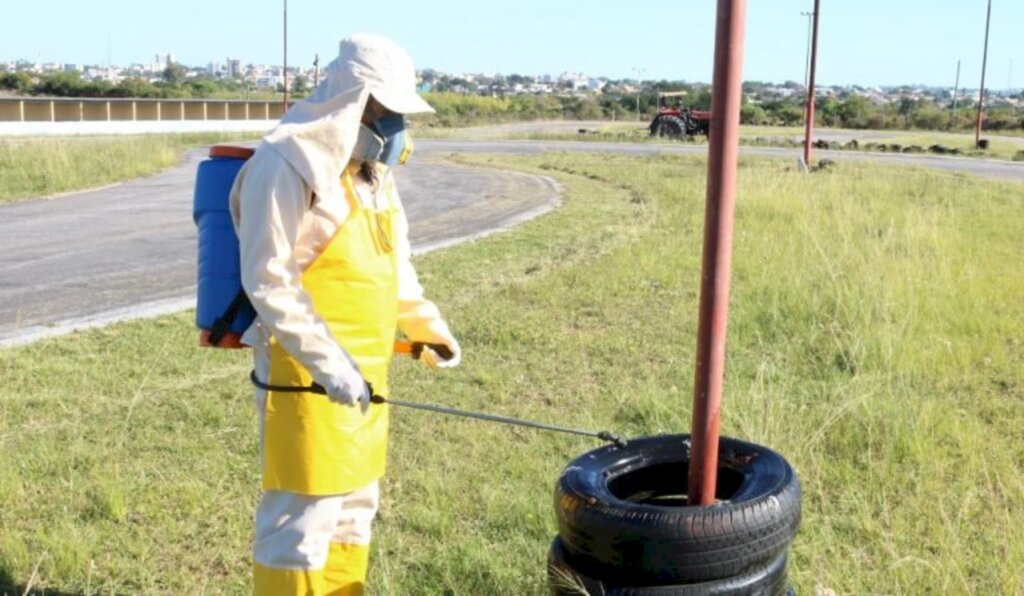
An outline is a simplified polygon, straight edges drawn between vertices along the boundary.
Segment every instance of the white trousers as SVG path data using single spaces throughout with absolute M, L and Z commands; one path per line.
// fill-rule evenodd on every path
M 263 566 L 276 569 L 313 570 L 324 568 L 331 544 L 336 543 L 368 546 L 371 538 L 371 523 L 376 513 L 379 501 L 378 482 L 367 487 L 342 495 L 322 497 L 302 495 L 279 491 L 265 491 L 256 513 L 256 528 L 253 550 L 254 561 Z
M 346 494 L 323 496 L 312 496 L 280 491 L 265 491 L 256 512 L 253 554 L 255 562 L 268 568 L 300 570 L 323 568 L 332 542 L 368 546 L 371 538 L 371 525 L 379 506 L 379 484 L 375 481 L 369 485 Z M 254 349 L 254 364 L 258 378 L 266 382 L 269 377 L 269 352 L 266 347 L 257 345 Z M 267 392 L 256 387 L 254 396 L 259 419 L 260 437 L 260 451 L 262 460 Z

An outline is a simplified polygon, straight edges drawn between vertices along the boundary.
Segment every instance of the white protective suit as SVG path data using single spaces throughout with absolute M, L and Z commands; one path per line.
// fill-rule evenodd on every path
M 310 372 L 316 382 L 327 387 L 334 376 L 350 373 L 355 362 L 336 342 L 301 285 L 301 273 L 319 254 L 351 212 L 339 180 L 349 163 L 363 113 L 370 95 L 391 111 L 404 114 L 433 111 L 415 92 L 415 71 L 407 54 L 391 41 L 375 35 L 356 35 L 341 41 L 339 56 L 325 70 L 325 78 L 310 97 L 292 107 L 238 174 L 229 201 L 241 244 L 242 281 L 259 317 L 242 339 L 253 348 L 257 377 L 268 379 L 270 335 Z M 367 545 L 378 502 L 377 482 L 344 495 L 312 496 L 280 491 L 266 491 L 257 512 L 254 559 L 258 566 L 284 570 L 314 570 L 323 568 L 330 543 Z M 447 364 L 457 365 L 461 351 L 435 305 L 425 298 L 410 259 L 407 221 L 402 211 L 399 217 L 396 250 L 398 263 L 399 329 L 413 341 L 446 344 L 456 355 Z M 355 179 L 355 190 L 362 207 L 377 207 L 384 189 L 394 185 L 390 170 L 377 189 L 361 179 Z M 266 392 L 256 389 L 262 441 Z

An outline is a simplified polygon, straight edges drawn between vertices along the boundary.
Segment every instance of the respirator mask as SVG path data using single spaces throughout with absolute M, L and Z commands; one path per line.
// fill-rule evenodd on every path
M 390 167 L 405 164 L 413 153 L 413 142 L 406 129 L 405 117 L 400 114 L 393 114 L 379 119 L 368 125 L 361 124 L 351 159 L 358 161 L 377 162 Z

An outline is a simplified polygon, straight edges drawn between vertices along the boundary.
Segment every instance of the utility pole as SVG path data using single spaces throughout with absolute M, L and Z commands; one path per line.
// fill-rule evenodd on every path
M 951 121 L 954 128 L 956 126 L 956 122 L 958 98 L 959 83 L 960 75 L 961 62 L 958 58 L 957 65 L 955 83 L 952 102 L 952 119 Z
M 812 18 L 814 14 L 813 12 L 801 12 L 800 14 L 807 17 L 808 24 L 807 35 L 807 46 L 805 60 L 805 75 L 804 79 L 805 89 L 808 87 L 808 78 L 810 67 L 811 40 L 812 30 Z
M 809 71 L 805 117 L 805 136 L 803 160 L 805 167 L 810 168 L 811 160 L 811 149 L 815 111 L 815 85 L 820 12 L 820 0 L 814 0 L 813 23 L 813 30 L 811 48 L 810 67 Z
M 287 112 L 288 106 L 288 86 L 287 63 L 287 33 L 288 29 L 287 24 L 287 0 L 284 0 L 283 23 L 283 94 L 282 115 Z
M 976 123 L 975 132 L 975 145 L 976 149 L 980 148 L 981 141 L 980 137 L 981 133 L 983 114 L 983 108 L 985 88 L 985 76 L 987 64 L 987 54 L 989 35 L 989 29 L 991 13 L 991 0 L 988 0 L 983 56 L 982 72 Z
M 637 76 L 637 82 L 638 88 L 636 98 L 636 107 L 637 121 L 640 122 L 641 120 L 640 109 L 640 96 L 643 88 L 642 75 L 646 73 L 645 69 L 639 68 L 634 68 L 632 69 Z
M 314 88 L 318 87 L 319 75 L 319 55 L 315 53 L 314 66 Z

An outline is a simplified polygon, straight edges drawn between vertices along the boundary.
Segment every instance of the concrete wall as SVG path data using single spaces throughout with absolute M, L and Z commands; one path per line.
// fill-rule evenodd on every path
M 139 134 L 197 132 L 254 132 L 267 131 L 275 126 L 282 112 L 281 102 L 270 101 L 171 99 L 146 99 L 40 98 L 36 97 L 14 98 L 0 98 L 0 136 L 73 135 L 106 134 Z
M 114 120 L 118 121 L 151 120 L 267 120 L 280 118 L 282 112 L 281 102 L 274 101 L 220 100 L 188 99 L 117 99 L 13 97 L 1 97 L 0 102 L 0 122 L 33 122 Z
M 267 132 L 278 124 L 278 120 L 216 120 L 204 121 L 198 120 L 126 121 L 108 121 L 22 122 L 0 122 L 0 136 L 64 136 L 87 135 L 120 135 L 207 132 Z

